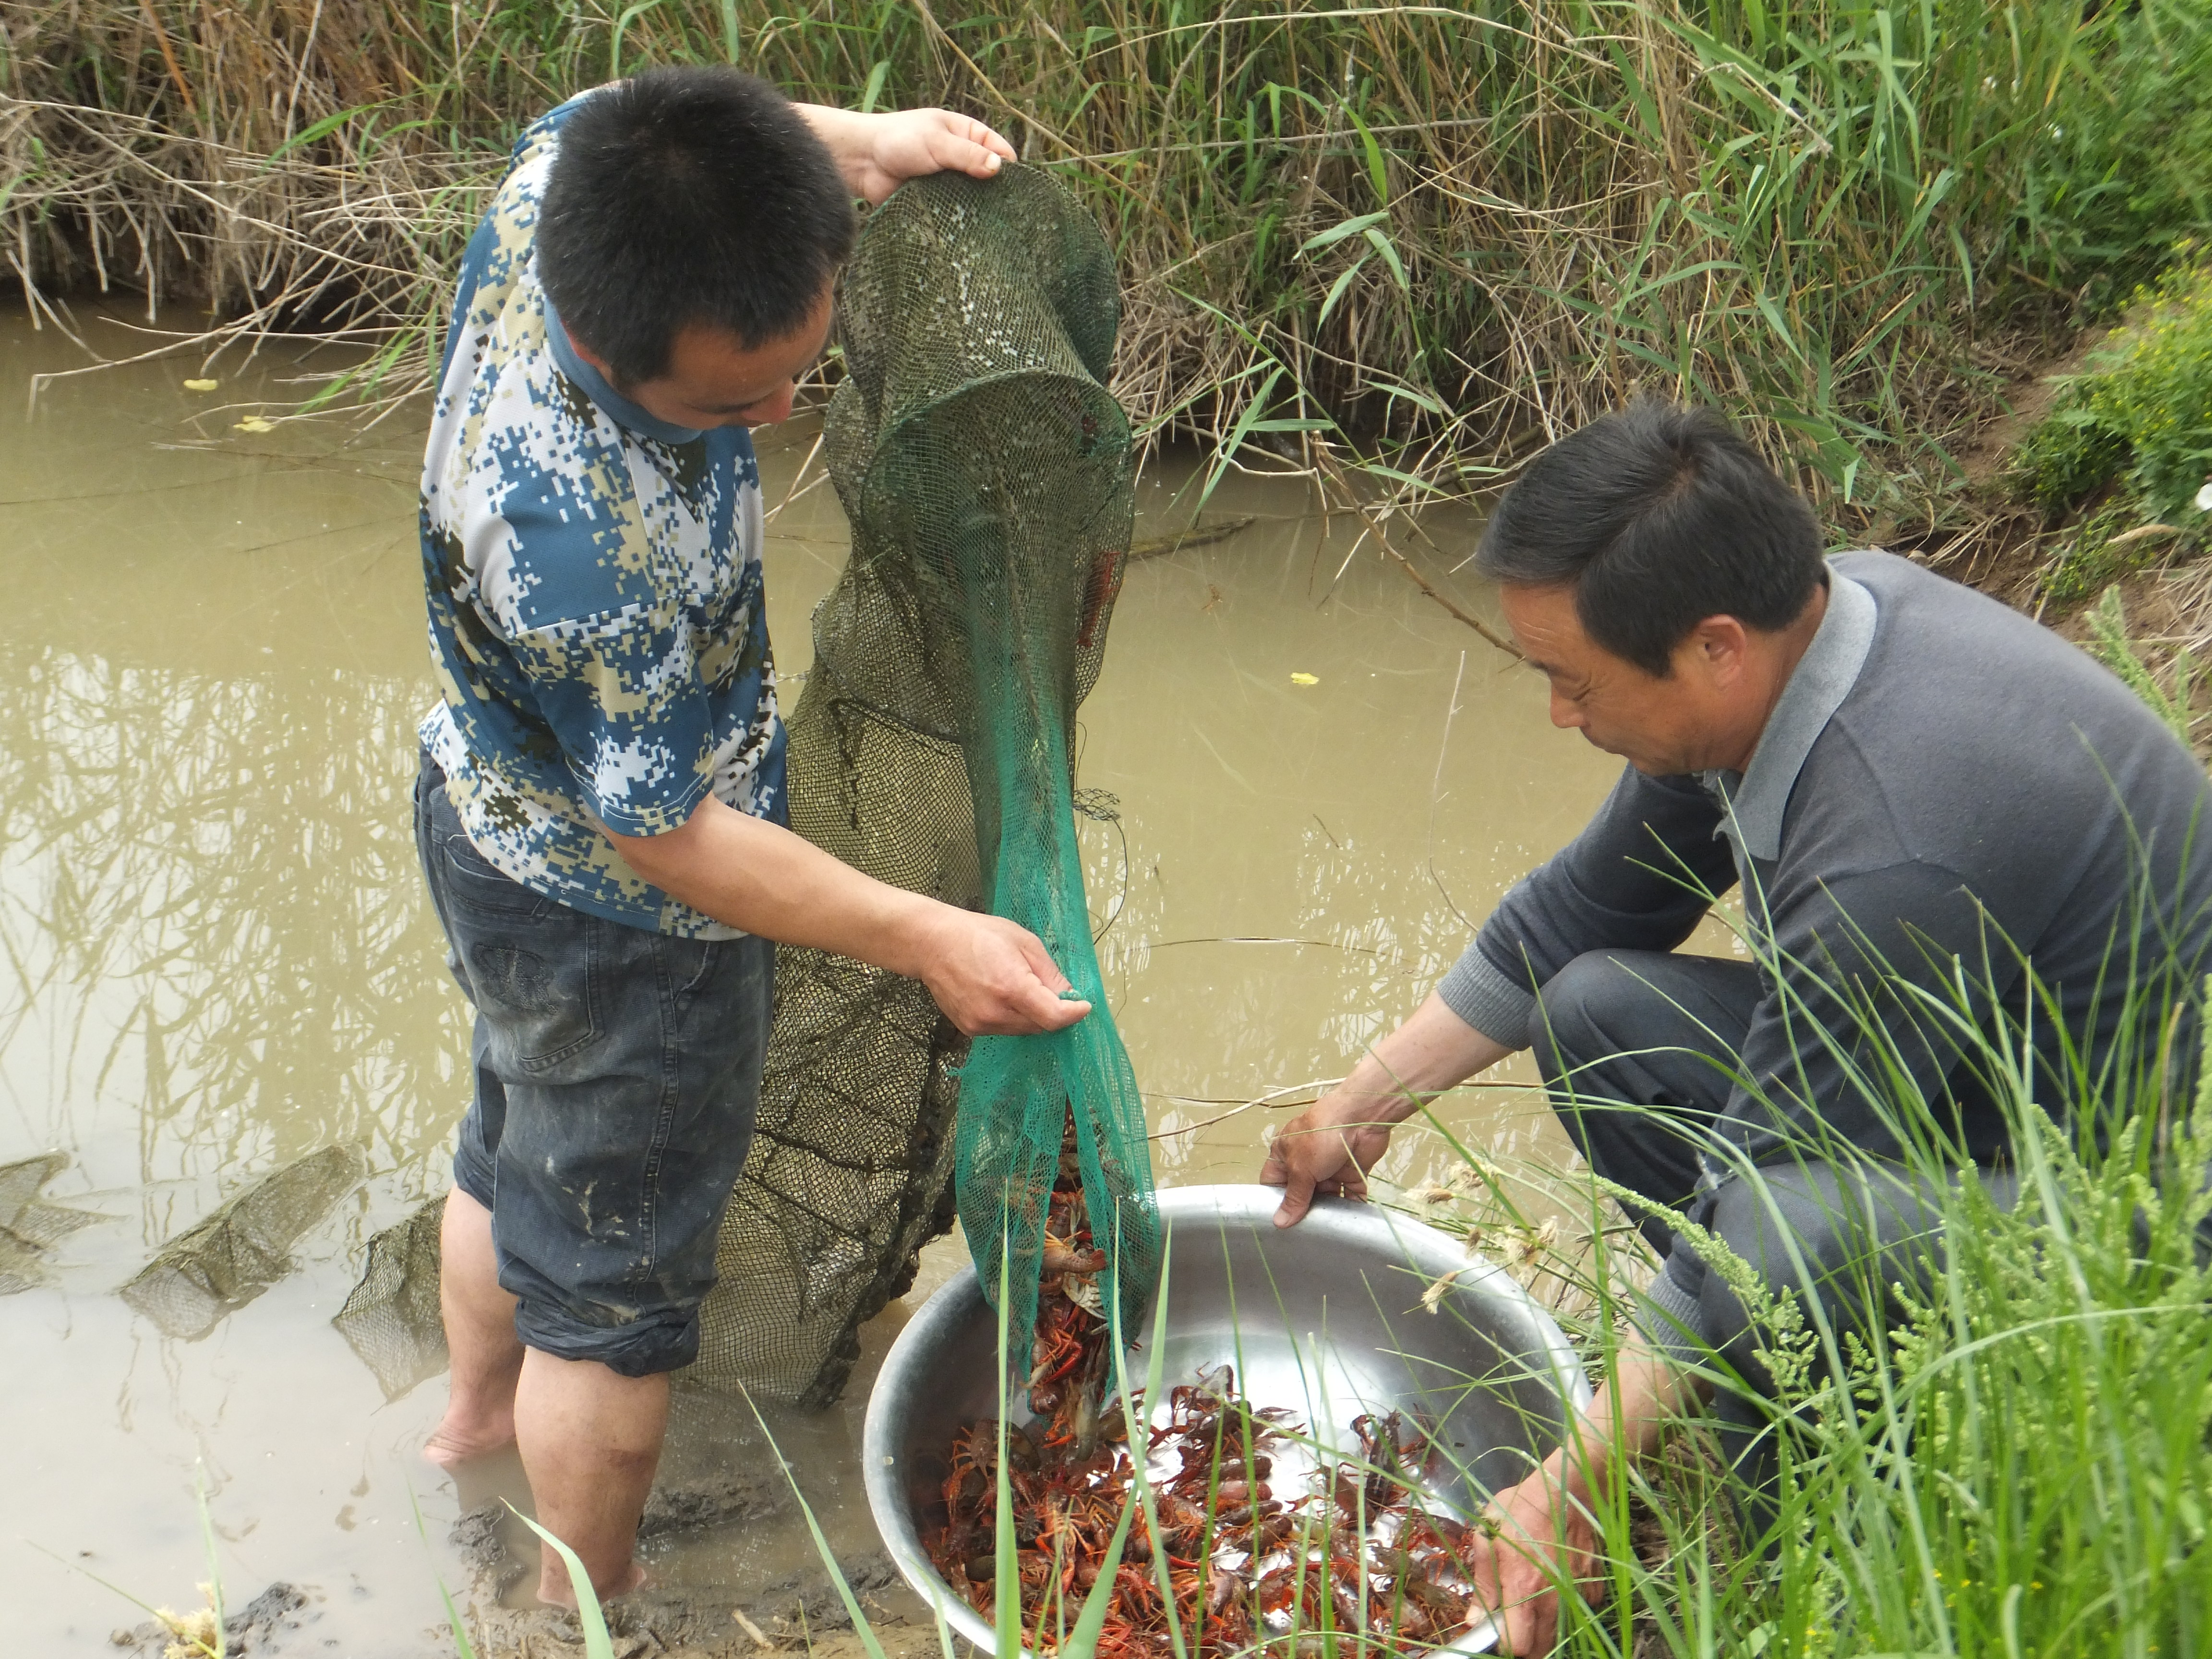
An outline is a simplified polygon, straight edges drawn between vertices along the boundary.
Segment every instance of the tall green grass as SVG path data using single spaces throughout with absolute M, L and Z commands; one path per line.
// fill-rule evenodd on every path
M 1453 4 L 1194 3 L 1194 0 L 1060 0 L 962 14 L 917 0 L 772 7 L 758 0 L 512 0 L 471 9 L 417 0 L 372 8 L 245 0 L 216 15 L 190 0 L 88 0 L 70 7 L 11 4 L 0 112 L 1 224 L 20 276 L 43 285 L 95 279 L 203 295 L 255 325 L 312 325 L 374 341 L 386 390 L 419 380 L 451 264 L 519 124 L 568 93 L 648 62 L 738 61 L 803 96 L 868 108 L 939 101 L 978 112 L 1074 183 L 1111 228 L 1130 288 L 1120 389 L 1152 428 L 1199 432 L 1255 465 L 1368 465 L 1370 483 L 1413 495 L 1481 483 L 1542 441 L 1644 386 L 1713 402 L 1750 419 L 1765 445 L 1832 502 L 1861 505 L 1942 473 L 1942 447 L 1984 398 L 1988 337 L 2069 314 L 2145 275 L 2208 210 L 2188 141 L 2211 120 L 2212 4 L 2197 0 L 2086 9 L 2069 0 L 1475 0 Z

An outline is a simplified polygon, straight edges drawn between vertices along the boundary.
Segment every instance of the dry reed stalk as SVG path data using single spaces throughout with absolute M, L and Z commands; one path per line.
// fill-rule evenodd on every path
M 645 62 L 738 58 L 805 98 L 972 108 L 1082 190 L 1115 238 L 1129 298 L 1116 386 L 1147 436 L 1195 435 L 1233 463 L 1358 479 L 1363 505 L 1384 514 L 1488 485 L 1542 442 L 1644 388 L 1723 404 L 1833 509 L 1942 467 L 1941 444 L 1980 410 L 1991 388 L 1967 354 L 1997 270 L 2033 257 L 2017 227 L 2020 179 L 2089 26 L 2057 0 L 2025 0 L 2004 39 L 1971 0 L 1814 0 L 1786 14 L 1744 0 L 1468 0 L 1466 4 L 1251 4 L 1200 9 L 1182 0 L 1042 0 L 1019 17 L 954 20 L 921 0 L 810 0 L 793 9 L 752 0 L 514 0 L 501 9 L 336 0 L 0 1 L 6 56 L 0 104 L 0 234 L 36 316 L 70 286 L 118 286 L 209 307 L 220 320 L 178 343 L 218 350 L 289 328 L 369 349 L 361 382 L 384 405 L 425 383 L 452 264 L 516 129 L 566 93 Z

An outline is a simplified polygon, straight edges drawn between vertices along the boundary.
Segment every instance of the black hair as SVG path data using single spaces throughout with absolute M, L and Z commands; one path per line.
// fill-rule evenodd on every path
M 1498 501 L 1474 559 L 1479 572 L 1505 586 L 1574 587 L 1577 617 L 1593 643 L 1658 678 L 1669 675 L 1674 649 L 1706 617 L 1728 614 L 1755 630 L 1777 631 L 1798 618 L 1824 577 L 1821 529 L 1809 506 L 1764 463 L 1753 449 L 1711 410 L 1644 398 L 1553 443 Z
M 788 337 L 804 325 L 851 249 L 856 225 L 851 196 L 828 151 L 787 99 L 765 81 L 731 68 L 690 66 L 649 69 L 587 98 L 562 125 L 536 235 L 544 289 L 571 335 L 606 362 L 617 386 L 633 386 L 665 374 L 674 335 L 688 326 L 726 329 L 748 349 Z

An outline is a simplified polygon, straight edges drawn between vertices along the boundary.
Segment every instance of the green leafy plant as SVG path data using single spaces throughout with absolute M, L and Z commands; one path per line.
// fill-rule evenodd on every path
M 582 1634 L 586 1659 L 613 1659 L 612 1644 L 604 1613 L 589 1574 L 573 1548 L 532 1517 L 523 1515 L 510 1504 L 507 1507 L 547 1546 L 555 1550 L 563 1561 L 577 1604 L 577 1617 Z M 881 1659 L 879 1650 L 873 1659 Z
M 2193 260 L 2173 270 L 2136 297 L 2136 318 L 2063 389 L 2050 414 L 2030 433 L 2018 453 L 2017 471 L 2024 494 L 2054 516 L 2074 508 L 2110 485 L 2143 524 L 2163 523 L 2184 545 L 2199 545 L 2212 535 L 2212 518 L 2196 501 L 2212 475 L 2212 263 Z
M 570 94 L 647 63 L 740 61 L 809 100 L 877 108 L 939 103 L 981 114 L 1068 179 L 1109 228 L 1129 290 L 1120 392 L 1149 431 L 1202 436 L 1225 465 L 1358 467 L 1358 489 L 1404 501 L 1484 487 L 1530 445 L 1646 387 L 1722 404 L 1824 498 L 1867 503 L 1907 474 L 1944 472 L 1940 449 L 1972 409 L 1977 338 L 2129 293 L 2208 220 L 2203 155 L 2212 144 L 2212 0 L 2086 7 L 2063 0 L 1538 0 L 1304 10 L 1168 0 L 1049 0 L 1019 15 L 877 1 L 794 12 L 756 0 L 519 0 L 470 11 L 426 1 L 305 13 L 261 0 L 216 15 L 185 0 L 16 8 L 2 75 L 21 118 L 0 137 L 0 222 L 39 293 L 119 273 L 222 312 L 210 346 L 302 322 L 368 349 L 330 391 L 387 400 L 420 385 L 435 356 L 454 264 L 519 125 Z

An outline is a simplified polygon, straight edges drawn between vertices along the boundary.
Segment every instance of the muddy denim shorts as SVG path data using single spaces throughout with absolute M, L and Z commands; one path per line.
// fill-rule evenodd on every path
M 702 1301 L 714 1283 L 718 1229 L 751 1136 L 771 1013 L 774 946 L 764 939 L 694 940 L 638 929 L 566 906 L 514 881 L 483 860 L 462 828 L 437 766 L 425 756 L 414 792 L 418 853 L 449 947 L 447 963 L 474 1007 L 473 1099 L 459 1132 L 454 1183 L 491 1212 L 499 1283 L 519 1298 L 514 1324 L 525 1345 L 562 1358 L 598 1360 L 629 1377 L 673 1370 L 697 1356 Z

